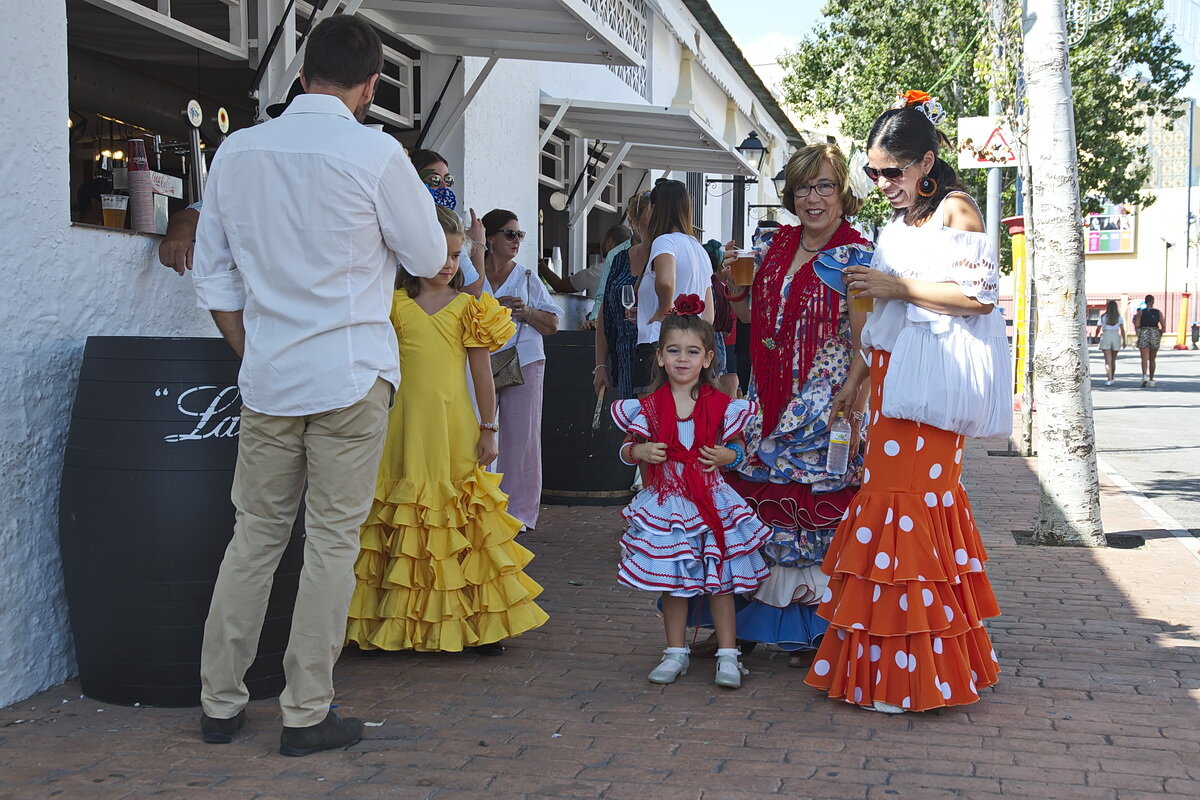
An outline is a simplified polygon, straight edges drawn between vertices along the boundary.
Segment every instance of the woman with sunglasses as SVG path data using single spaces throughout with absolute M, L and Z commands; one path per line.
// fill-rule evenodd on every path
M 453 211 L 457 208 L 457 197 L 453 189 L 455 178 L 450 172 L 448 161 L 436 151 L 424 149 L 409 152 L 410 160 L 438 206 L 443 206 Z M 464 282 L 462 291 L 479 298 L 482 292 L 484 259 L 484 229 L 473 208 L 469 210 L 470 220 L 467 230 L 467 235 L 460 258 L 460 269 Z
M 558 330 L 560 308 L 536 274 L 515 261 L 525 235 L 514 212 L 494 208 L 482 217 L 487 250 L 484 289 L 510 310 L 518 331 L 501 350 L 516 347 L 524 383 L 497 390 L 500 443 L 497 470 L 503 474 L 501 490 L 509 496 L 508 512 L 530 529 L 535 528 L 538 520 L 542 482 L 541 427 L 545 357 L 543 337 Z
M 750 325 L 751 382 L 748 395 L 759 404 L 745 431 L 746 453 L 728 480 L 773 531 L 761 552 L 771 568 L 770 577 L 737 609 L 738 638 L 744 642 L 766 642 L 790 653 L 789 666 L 806 666 L 799 652 L 815 649 L 828 625 L 815 614 L 815 605 L 828 584 L 819 568 L 838 523 L 853 498 L 861 473 L 857 431 L 852 439 L 848 466 L 841 473 L 829 470 L 830 421 L 840 412 L 860 426 L 867 393 L 860 391 L 864 370 L 851 371 L 865 314 L 846 303 L 840 270 L 848 263 L 869 261 L 872 246 L 846 221 L 862 204 L 851 188 L 846 160 L 836 145 L 821 143 L 799 149 L 786 164 L 781 202 L 801 223 L 764 230 L 760 237 L 760 264 L 751 287 L 731 285 L 732 241 L 727 245 L 726 266 L 722 273 L 735 314 Z
M 925 93 L 910 92 L 875 121 L 867 140 L 867 173 L 895 210 L 892 219 L 880 234 L 871 267 L 851 265 L 843 271 L 850 295 L 874 298 L 861 338 L 868 357 L 871 385 L 871 428 L 861 489 L 838 529 L 822 568 L 831 579 L 818 610 L 838 634 L 825 636 L 805 681 L 836 698 L 887 714 L 977 702 L 980 688 L 995 684 L 999 667 L 981 619 L 1000 613 L 983 567 L 987 557 L 962 483 L 963 437 L 1011 425 L 1011 398 L 1004 366 L 1008 361 L 1003 319 L 998 310 L 998 264 L 977 207 L 938 150 L 949 143 L 935 127 L 942 108 Z

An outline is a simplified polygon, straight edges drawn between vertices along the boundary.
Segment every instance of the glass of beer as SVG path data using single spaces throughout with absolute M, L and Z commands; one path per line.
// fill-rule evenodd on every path
M 874 305 L 874 301 L 872 297 L 867 296 L 863 296 L 861 292 L 852 292 L 850 302 L 852 310 L 864 312 L 872 312 Z
M 731 273 L 734 283 L 741 286 L 750 286 L 753 282 L 755 270 L 755 252 L 750 249 L 741 249 L 734 251 L 735 258 L 731 266 Z
M 112 228 L 124 229 L 129 197 L 125 195 L 109 194 L 101 194 L 103 225 Z

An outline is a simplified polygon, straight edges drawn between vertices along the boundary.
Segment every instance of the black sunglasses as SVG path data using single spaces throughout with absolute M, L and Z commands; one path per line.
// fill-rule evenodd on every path
M 526 236 L 526 232 L 522 230 L 516 230 L 502 229 L 498 233 L 502 234 L 510 241 L 523 241 Z
M 917 163 L 921 159 L 917 158 L 902 167 L 895 167 L 875 168 L 868 165 L 863 165 L 863 170 L 869 179 L 874 182 L 881 176 L 889 180 L 894 181 L 900 179 L 908 168 Z

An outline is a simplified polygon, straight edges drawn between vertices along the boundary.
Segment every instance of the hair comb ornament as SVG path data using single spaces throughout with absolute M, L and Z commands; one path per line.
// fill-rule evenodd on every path
M 931 124 L 936 125 L 947 115 L 939 101 L 927 93 L 919 90 L 908 90 L 899 94 L 897 101 L 893 104 L 893 108 L 902 108 L 913 106 L 930 120 Z
M 675 300 L 672 308 L 669 313 L 678 316 L 698 316 L 702 314 L 705 309 L 705 303 L 697 294 L 684 294 L 678 296 Z

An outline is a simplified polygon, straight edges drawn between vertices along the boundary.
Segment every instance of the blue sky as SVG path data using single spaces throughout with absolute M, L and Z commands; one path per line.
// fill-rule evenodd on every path
M 772 64 L 783 51 L 792 47 L 812 29 L 821 16 L 820 10 L 825 0 L 712 0 L 708 1 L 749 61 L 756 67 L 768 85 L 776 85 L 783 72 Z

